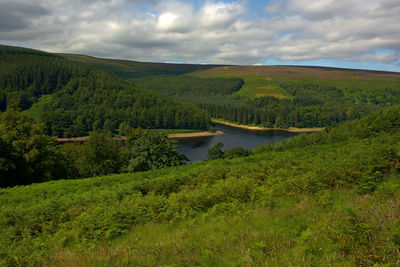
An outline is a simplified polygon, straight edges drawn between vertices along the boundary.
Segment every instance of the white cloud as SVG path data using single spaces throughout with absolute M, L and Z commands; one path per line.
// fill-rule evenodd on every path
M 368 54 L 361 56 L 361 61 L 366 62 L 374 62 L 391 63 L 397 61 L 399 58 L 399 54 L 397 53 L 381 53 L 383 54 L 375 53 L 372 53 Z
M 238 18 L 244 11 L 244 6 L 237 2 L 229 3 L 219 2 L 213 3 L 215 2 L 207 2 L 202 8 L 200 12 L 200 21 L 203 26 L 210 28 L 217 28 L 226 27 L 230 25 L 235 22 Z
M 198 6 L 177 0 L 158 1 L 128 0 L 36 0 L 34 5 L 31 1 L 15 0 L 0 0 L 0 43 L 21 44 L 50 51 L 84 53 L 98 56 L 133 59 L 147 61 L 174 61 L 246 64 L 255 64 L 269 59 L 282 60 L 312 60 L 331 59 L 364 62 L 378 62 L 399 65 L 400 41 L 400 0 L 289 0 L 285 1 L 271 0 L 265 8 L 266 16 L 249 17 L 250 1 L 242 0 L 225 2 L 207 0 Z M 375 53 L 376 49 L 387 49 L 394 52 L 386 53 Z

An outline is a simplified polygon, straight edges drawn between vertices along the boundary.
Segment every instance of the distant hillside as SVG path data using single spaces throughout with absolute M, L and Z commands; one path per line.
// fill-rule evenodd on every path
M 205 70 L 201 70 L 179 76 L 153 76 L 131 79 L 130 81 L 139 86 L 151 89 L 157 92 L 173 96 L 181 100 L 196 104 L 203 109 L 208 111 L 212 117 L 242 124 L 281 128 L 294 127 L 302 128 L 335 126 L 339 122 L 363 117 L 373 111 L 400 103 L 400 73 L 317 67 L 279 66 L 222 66 Z M 219 81 L 224 83 L 224 87 L 217 85 Z
M 52 55 L 44 54 L 59 59 L 68 58 L 69 64 L 88 63 L 98 69 L 110 71 L 121 77 L 134 86 L 151 90 L 160 94 L 173 97 L 178 100 L 195 105 L 208 113 L 211 117 L 241 124 L 280 128 L 295 127 L 303 128 L 318 127 L 332 127 L 343 121 L 360 118 L 374 111 L 381 110 L 389 106 L 400 103 L 400 73 L 319 67 L 287 66 L 224 66 L 158 63 L 150 63 L 125 60 L 97 58 L 83 55 L 65 54 Z M 48 96 L 40 101 L 25 94 L 20 100 L 19 106 L 26 110 L 33 102 L 38 102 L 31 111 L 32 116 L 37 116 L 42 106 L 50 100 Z M 143 127 L 169 127 L 165 117 L 162 123 L 153 117 Z M 0 107 L 4 109 L 5 97 L 3 93 L 0 97 Z M 180 121 L 180 126 L 183 120 L 171 115 L 168 120 Z M 192 127 L 207 127 L 209 121 Z M 119 122 L 115 122 L 112 127 L 119 127 Z M 161 113 L 153 110 L 152 113 Z M 137 126 L 136 122 L 130 123 Z M 208 115 L 202 115 L 198 118 Z
M 141 77 L 145 76 L 162 75 L 179 75 L 188 73 L 200 70 L 206 70 L 210 68 L 216 67 L 222 65 L 210 65 L 188 64 L 157 63 L 151 62 L 143 62 L 128 60 L 116 59 L 98 58 L 84 55 L 72 54 L 57 54 L 68 59 L 85 63 L 91 64 L 97 68 L 113 72 L 117 75 L 125 79 Z
M 212 120 L 206 112 L 191 104 L 183 103 L 177 100 L 158 94 L 146 89 L 136 87 L 111 73 L 99 70 L 89 64 L 73 61 L 60 56 L 30 49 L 26 49 L 18 47 L 0 46 L 0 112 L 9 109 L 18 109 L 33 117 L 42 121 L 46 126 L 47 133 L 52 136 L 65 137 L 86 135 L 91 131 L 108 131 L 121 134 L 126 133 L 130 129 L 140 127 L 144 128 L 187 129 L 207 129 Z
M 154 171 L 101 177 L 79 180 L 64 180 L 0 190 L 0 266 L 26 265 L 65 266 L 159 266 L 345 266 L 396 266 L 400 257 L 400 106 L 397 105 L 355 121 L 345 123 L 334 129 L 308 135 L 301 135 L 284 142 L 263 146 L 249 157 L 202 162 Z
M 293 96 L 296 92 L 291 91 L 287 92 L 287 87 L 304 84 L 311 84 L 328 86 L 351 90 L 361 89 L 364 92 L 353 92 L 353 102 L 362 101 L 363 93 L 367 93 L 364 91 L 379 89 L 383 90 L 388 87 L 395 87 L 399 88 L 400 82 L 400 73 L 394 72 L 390 72 L 362 70 L 306 66 L 224 66 L 198 71 L 192 75 L 199 77 L 229 77 L 244 78 L 245 84 L 241 91 L 236 94 L 252 97 L 256 97 L 271 96 L 281 98 Z

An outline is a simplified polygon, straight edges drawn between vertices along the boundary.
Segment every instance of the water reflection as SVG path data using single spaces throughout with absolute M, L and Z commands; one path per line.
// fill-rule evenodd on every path
M 246 149 L 252 149 L 258 145 L 270 142 L 277 142 L 297 135 L 297 133 L 292 133 L 284 131 L 254 131 L 235 128 L 218 124 L 216 126 L 216 130 L 221 130 L 225 134 L 211 137 L 207 137 L 189 138 L 178 140 L 178 150 L 185 154 L 192 162 L 206 160 L 207 149 L 219 142 L 224 142 L 224 149 L 236 147 L 242 147 Z

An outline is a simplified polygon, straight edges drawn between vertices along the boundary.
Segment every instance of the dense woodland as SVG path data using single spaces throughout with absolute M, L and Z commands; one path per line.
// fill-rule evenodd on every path
M 142 87 L 150 89 L 166 95 L 175 96 L 196 95 L 196 94 L 205 95 L 229 95 L 239 90 L 243 84 L 243 80 L 239 78 L 202 78 L 191 76 L 165 76 L 149 76 L 130 80 L 134 83 L 136 83 Z
M 278 85 L 293 97 L 281 99 L 270 96 L 252 98 L 235 95 L 244 82 L 238 78 L 202 78 L 190 76 L 152 76 L 130 80 L 135 84 L 163 94 L 173 96 L 183 101 L 196 104 L 202 109 L 207 111 L 212 117 L 242 124 L 254 124 L 269 127 L 283 128 L 292 127 L 321 127 L 334 126 L 343 121 L 360 118 L 372 112 L 400 102 L 400 91 L 396 86 L 372 89 L 377 85 L 371 84 L 371 90 L 363 90 L 355 81 L 352 87 L 341 88 L 330 85 L 321 84 L 315 81 L 283 82 Z M 219 81 L 224 83 L 224 87 L 220 85 Z
M 36 123 L 30 118 L 14 111 L 6 111 L 0 115 L 0 187 L 7 187 L 63 179 L 73 179 L 120 173 L 126 173 L 156 169 L 183 164 L 187 158 L 177 150 L 173 140 L 166 139 L 166 135 L 157 131 L 137 129 L 129 132 L 127 140 L 123 142 L 112 139 L 110 133 L 92 132 L 88 141 L 83 144 L 69 144 L 59 145 L 55 139 L 44 134 L 43 125 Z
M 105 131 L 125 134 L 130 130 L 138 127 L 147 128 L 186 129 L 207 129 L 211 123 L 210 116 L 205 112 L 191 104 L 186 104 L 181 102 L 147 90 L 138 88 L 124 81 L 110 73 L 100 71 L 86 64 L 70 61 L 58 56 L 32 50 L 27 50 L 4 46 L 0 46 L 0 112 L 9 109 L 16 109 L 25 110 L 30 108 L 33 103 L 40 101 L 40 96 L 51 95 L 51 103 L 43 105 L 40 120 L 45 124 L 47 134 L 51 136 L 65 137 L 86 135 L 92 131 Z

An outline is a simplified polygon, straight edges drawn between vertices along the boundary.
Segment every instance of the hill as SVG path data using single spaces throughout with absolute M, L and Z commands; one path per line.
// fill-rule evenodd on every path
M 144 128 L 187 129 L 207 129 L 211 122 L 209 115 L 195 106 L 156 93 L 152 91 L 134 86 L 111 73 L 99 70 L 89 64 L 72 61 L 56 55 L 30 49 L 6 46 L 0 46 L 0 112 L 9 109 L 18 109 L 45 123 L 47 135 L 61 137 L 82 136 L 91 131 L 107 131 L 121 134 L 125 134 L 130 129 L 140 127 Z
M 396 73 L 316 67 L 276 66 L 225 66 L 198 71 L 181 76 L 155 76 L 131 79 L 134 84 L 165 94 L 172 96 L 184 101 L 196 104 L 203 109 L 208 111 L 212 117 L 246 125 L 257 125 L 265 127 L 285 128 L 292 127 L 304 128 L 333 126 L 342 121 L 360 118 L 372 112 L 400 102 L 400 74 Z M 225 87 L 213 87 L 212 84 L 217 84 L 218 79 L 224 79 Z M 207 80 L 208 86 L 201 87 Z M 189 81 L 197 86 L 187 85 Z M 200 86 L 202 90 L 195 88 Z
M 49 265 L 54 266 L 133 265 L 137 266 L 170 265 L 242 266 L 257 265 L 280 266 L 367 266 L 396 265 L 400 256 L 400 175 L 400 106 L 397 105 L 355 121 L 344 123 L 335 128 L 312 134 L 298 136 L 284 142 L 261 146 L 250 157 L 210 161 L 153 171 L 76 180 L 64 180 L 0 190 L 0 252 L 0 265 Z
M 201 70 L 205 70 L 211 68 L 220 66 L 222 65 L 211 65 L 189 64 L 158 63 L 156 62 L 142 62 L 130 60 L 115 59 L 99 58 L 90 56 L 75 54 L 67 54 L 56 54 L 65 58 L 76 61 L 90 64 L 94 66 L 99 69 L 113 72 L 117 75 L 125 79 L 141 77 L 145 76 L 168 75 L 179 75 Z
M 224 66 L 195 72 L 193 75 L 200 77 L 245 77 L 245 84 L 248 83 L 248 86 L 244 86 L 237 94 L 253 97 L 274 96 L 269 94 L 270 89 L 267 87 L 273 88 L 281 94 L 278 98 L 294 96 L 296 92 L 290 90 L 286 92 L 287 87 L 304 84 L 312 84 L 335 87 L 347 90 L 353 90 L 352 94 L 349 92 L 343 92 L 345 97 L 350 101 L 359 102 L 364 98 L 368 98 L 368 103 L 372 101 L 371 91 L 375 89 L 383 90 L 387 87 L 391 87 L 398 86 L 400 81 L 400 73 L 392 72 L 362 70 L 306 66 Z M 355 88 L 360 89 L 360 91 L 354 91 Z
M 80 55 L 61 54 L 72 60 L 90 63 L 98 68 L 110 71 L 136 85 L 196 105 L 207 112 L 214 118 L 246 125 L 256 125 L 269 128 L 282 128 L 295 127 L 299 128 L 328 127 L 334 126 L 343 121 L 360 118 L 370 113 L 395 104 L 400 103 L 400 73 L 320 67 L 286 66 L 228 66 L 152 63 L 123 60 L 97 58 Z

